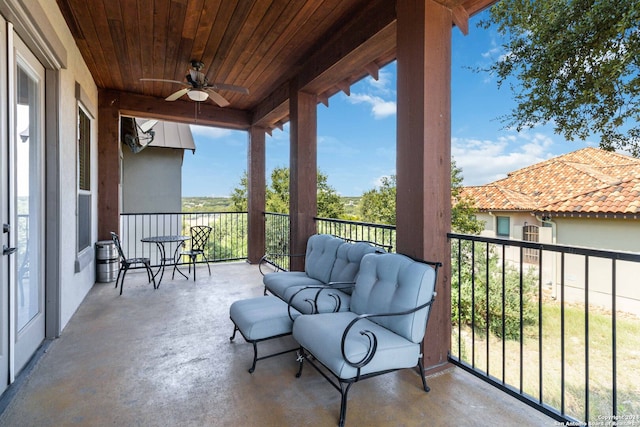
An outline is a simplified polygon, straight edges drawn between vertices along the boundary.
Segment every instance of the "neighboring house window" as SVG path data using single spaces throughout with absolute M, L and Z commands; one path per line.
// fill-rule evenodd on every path
M 497 234 L 498 236 L 509 237 L 510 235 L 510 218 L 508 217 L 499 216 L 496 218 L 497 222 Z
M 91 119 L 80 105 L 78 108 L 78 192 L 77 215 L 77 242 L 78 252 L 82 251 L 91 245 L 91 160 L 90 152 L 91 142 Z
M 539 227 L 535 225 L 525 225 L 523 228 L 523 240 L 530 242 L 539 242 Z M 527 263 L 538 263 L 539 257 L 539 249 L 523 248 L 523 261 Z

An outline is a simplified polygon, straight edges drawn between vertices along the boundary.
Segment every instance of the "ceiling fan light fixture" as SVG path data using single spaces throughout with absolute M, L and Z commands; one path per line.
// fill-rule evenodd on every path
M 209 96 L 207 92 L 196 89 L 188 91 L 187 93 L 188 97 L 193 101 L 202 102 L 207 100 Z

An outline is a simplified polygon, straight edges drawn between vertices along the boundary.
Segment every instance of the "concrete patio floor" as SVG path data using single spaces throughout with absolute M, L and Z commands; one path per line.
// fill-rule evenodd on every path
M 198 267 L 198 281 L 165 278 L 157 291 L 146 283 L 146 274 L 137 271 L 128 273 L 123 295 L 119 296 L 112 283 L 96 283 L 59 338 L 51 343 L 32 369 L 12 392 L 13 397 L 0 417 L 0 426 L 301 426 L 336 426 L 339 414 L 340 394 L 312 369 L 306 369 L 300 379 L 294 378 L 297 367 L 294 352 L 259 362 L 253 375 L 247 372 L 253 356 L 252 346 L 239 335 L 233 343 L 229 341 L 233 328 L 228 316 L 229 306 L 234 300 L 262 295 L 261 277 L 257 267 L 243 262 L 213 264 L 211 278 L 205 267 Z M 553 426 L 553 420 L 460 369 L 453 368 L 428 378 L 430 393 L 423 392 L 418 374 L 410 369 L 367 380 L 354 385 L 349 394 L 346 426 Z M 296 346 L 288 337 L 259 345 L 266 352 Z

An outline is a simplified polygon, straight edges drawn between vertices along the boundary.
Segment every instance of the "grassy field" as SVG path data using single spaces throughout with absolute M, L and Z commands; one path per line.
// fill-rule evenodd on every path
M 541 338 L 539 324 L 525 328 L 521 347 L 520 340 L 504 341 L 506 355 L 503 372 L 502 340 L 494 336 L 489 336 L 489 355 L 487 361 L 487 341 L 483 333 L 476 331 L 475 340 L 475 349 L 471 348 L 471 330 L 467 326 L 461 330 L 462 348 L 460 358 L 471 365 L 473 353 L 476 368 L 500 380 L 558 410 L 564 405 L 564 413 L 579 420 L 586 420 L 587 360 L 588 358 L 588 382 L 589 420 L 593 421 L 613 414 L 613 335 L 611 314 L 595 309 L 589 310 L 588 325 L 588 342 L 586 334 L 584 306 L 564 306 L 564 346 L 562 345 L 561 308 L 558 302 L 548 301 L 543 304 Z M 640 318 L 620 313 L 616 318 L 617 402 L 617 415 L 640 415 Z M 453 330 L 452 353 L 458 357 L 458 327 Z M 564 374 L 564 397 L 562 391 L 562 380 Z M 564 347 L 564 360 L 562 365 L 562 351 Z

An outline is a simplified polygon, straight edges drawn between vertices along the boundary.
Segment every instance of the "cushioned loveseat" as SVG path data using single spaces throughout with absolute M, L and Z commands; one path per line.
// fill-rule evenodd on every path
M 265 274 L 263 280 L 265 290 L 286 302 L 301 313 L 309 314 L 319 312 L 342 311 L 349 309 L 351 290 L 360 267 L 360 263 L 363 256 L 370 253 L 383 253 L 383 250 L 367 242 L 349 242 L 335 236 L 324 234 L 315 234 L 308 239 L 305 257 L 305 270 L 301 272 L 293 271 L 274 272 Z M 320 287 L 331 287 L 330 292 L 325 291 L 319 292 Z
M 387 254 L 377 255 L 367 254 L 362 259 L 348 311 L 297 316 L 293 322 L 293 337 L 300 345 L 298 360 L 300 364 L 297 376 L 300 376 L 305 360 L 315 368 L 340 391 L 342 396 L 339 422 L 340 426 L 344 425 L 348 392 L 352 384 L 363 379 L 400 369 L 417 367 L 421 376 L 424 390 L 428 391 L 422 360 L 422 343 L 431 306 L 435 298 L 435 288 L 438 263 L 424 263 L 399 254 Z

